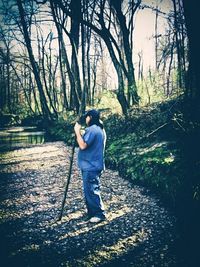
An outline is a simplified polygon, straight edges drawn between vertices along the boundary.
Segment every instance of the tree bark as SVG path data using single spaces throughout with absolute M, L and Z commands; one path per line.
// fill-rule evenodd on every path
M 184 120 L 186 121 L 187 129 L 182 142 L 181 152 L 184 160 L 183 167 L 184 172 L 182 177 L 182 181 L 184 192 L 181 192 L 181 197 L 184 198 L 184 208 L 182 199 L 180 199 L 179 207 L 179 211 L 181 218 L 180 223 L 184 238 L 182 243 L 183 249 L 183 253 L 185 252 L 187 256 L 187 266 L 200 266 L 199 255 L 199 230 L 200 220 L 199 215 L 200 197 L 200 180 L 199 176 L 200 170 L 200 141 L 199 143 L 200 130 L 200 61 L 198 33 L 200 22 L 199 10 L 197 1 L 190 2 L 186 0 L 183 0 L 186 25 L 189 44 L 189 63 L 186 86 L 189 94 L 185 95 L 184 110 Z M 188 248 L 188 243 L 191 246 Z
M 42 56 L 41 60 L 42 66 L 42 70 L 43 76 L 44 86 L 46 90 L 46 94 L 48 98 L 50 107 L 51 107 L 56 118 L 58 117 L 57 112 L 54 106 L 51 96 L 50 87 L 50 82 L 48 87 L 47 78 L 49 76 L 47 76 L 45 68 L 45 48 L 43 42 L 42 43 L 42 53 L 41 57 Z M 39 40 L 38 41 L 39 43 Z M 51 62 L 50 63 L 51 65 Z
M 112 0 L 111 2 L 110 0 L 111 5 L 115 10 L 117 18 L 117 19 L 119 22 L 120 29 L 122 34 L 123 46 L 126 60 L 128 71 L 127 69 L 128 87 L 128 96 L 129 104 L 131 105 L 138 104 L 139 100 L 139 97 L 137 93 L 137 86 L 136 86 L 134 70 L 132 58 L 132 53 L 131 46 L 129 38 L 130 34 L 129 30 L 126 24 L 126 18 L 122 11 L 122 1 L 116 1 Z
M 175 40 L 177 56 L 177 61 L 178 67 L 177 65 L 178 79 L 178 84 L 179 88 L 182 88 L 182 72 L 183 74 L 182 67 L 182 59 L 181 54 L 180 41 L 178 37 L 179 28 L 178 21 L 177 17 L 178 15 L 177 9 L 176 2 L 177 1 L 173 0 L 174 12 L 174 22 L 175 36 Z
M 189 65 L 187 79 L 187 86 L 189 90 L 188 98 L 189 96 L 194 102 L 196 106 L 196 107 L 199 112 L 200 108 L 200 65 L 199 44 L 197 30 L 198 32 L 199 19 L 200 21 L 197 7 L 195 6 L 195 2 L 192 6 L 188 1 L 184 0 L 183 1 L 184 7 L 184 11 L 186 23 L 187 33 L 189 41 Z M 198 116 L 200 113 L 198 112 Z
M 23 30 L 24 38 L 28 52 L 31 65 L 32 65 L 34 75 L 38 89 L 40 97 L 41 106 L 44 119 L 48 120 L 52 120 L 53 118 L 53 117 L 48 107 L 42 84 L 40 79 L 38 67 L 34 57 L 30 39 L 29 35 L 28 30 L 25 19 L 25 14 L 23 6 L 21 0 L 17 0 L 17 4 L 20 16 L 21 23 Z
M 79 39 L 80 28 L 81 14 L 81 0 L 71 0 L 70 5 L 71 12 L 72 16 L 70 17 L 71 19 L 70 39 L 70 41 L 72 45 L 72 49 L 71 66 L 72 72 L 74 76 L 75 80 L 75 91 L 71 93 L 71 98 L 72 106 L 74 103 L 76 110 L 77 114 L 79 113 L 80 103 L 81 105 L 80 101 L 82 93 L 81 86 L 79 68 L 78 63 L 78 59 Z

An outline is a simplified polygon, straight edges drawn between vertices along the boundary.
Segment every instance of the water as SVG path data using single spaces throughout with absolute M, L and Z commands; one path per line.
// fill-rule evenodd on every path
M 40 144 L 44 143 L 45 141 L 45 132 L 43 131 L 38 131 L 36 127 L 11 127 L 9 128 L 0 128 L 0 151 L 5 151 L 14 149 L 20 147 L 25 147 L 29 145 Z

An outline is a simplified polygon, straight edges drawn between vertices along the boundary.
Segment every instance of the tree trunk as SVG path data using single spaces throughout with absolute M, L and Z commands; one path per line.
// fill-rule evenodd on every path
M 6 82 L 7 88 L 7 106 L 8 110 L 11 114 L 12 110 L 11 103 L 11 93 L 10 78 L 10 52 L 7 48 L 7 62 L 6 66 L 7 76 L 7 84 Z
M 86 36 L 87 42 L 86 58 L 87 62 L 87 102 L 90 106 L 92 104 L 91 95 L 92 95 L 91 90 L 91 71 L 90 54 L 90 50 L 91 34 L 91 29 L 87 28 Z M 94 82 L 95 84 L 95 81 Z
M 189 94 L 185 96 L 184 109 L 184 120 L 186 121 L 187 129 L 186 133 L 183 135 L 184 139 L 182 142 L 182 154 L 184 159 L 183 166 L 184 174 L 182 177 L 182 186 L 184 190 L 181 193 L 182 198 L 184 197 L 184 207 L 183 202 L 180 198 L 179 208 L 179 212 L 181 216 L 180 223 L 184 238 L 182 244 L 183 248 L 182 253 L 188 256 L 186 264 L 189 266 L 200 266 L 199 255 L 199 230 L 200 220 L 199 215 L 200 197 L 200 180 L 199 176 L 200 170 L 200 144 L 199 140 L 200 132 L 200 69 L 199 38 L 198 33 L 200 22 L 199 10 L 197 1 L 191 2 L 187 0 L 183 0 L 186 25 L 189 44 L 189 63 L 186 88 L 188 89 Z M 190 246 L 188 249 L 188 243 Z
M 180 45 L 180 41 L 178 37 L 178 33 L 179 29 L 177 17 L 178 16 L 177 11 L 176 2 L 177 1 L 173 0 L 174 10 L 174 21 L 175 37 L 176 49 L 177 53 L 177 57 L 178 69 L 177 67 L 178 73 L 178 84 L 179 88 L 182 88 L 182 61 Z
M 155 25 L 155 70 L 158 71 L 158 6 L 156 6 L 156 10 Z
M 195 105 L 196 111 L 200 111 L 200 67 L 199 44 L 197 31 L 199 19 L 199 15 L 194 2 L 194 5 L 189 4 L 189 2 L 185 0 L 183 0 L 185 16 L 187 31 L 187 33 L 189 41 L 189 64 L 187 80 L 187 86 L 189 89 L 189 97 L 194 101 Z M 195 116 L 199 116 L 200 112 L 197 112 Z
M 34 75 L 38 89 L 40 97 L 41 106 L 43 115 L 46 120 L 52 120 L 53 118 L 53 117 L 48 107 L 42 84 L 40 79 L 38 67 L 34 57 L 30 39 L 28 32 L 28 28 L 26 24 L 25 17 L 25 15 L 21 0 L 17 0 L 17 4 L 20 16 L 22 28 L 23 28 L 24 39 L 25 41 L 29 56 L 30 62 L 32 66 Z
M 53 104 L 53 102 L 51 98 L 50 87 L 50 83 L 48 88 L 47 77 L 48 77 L 46 73 L 45 66 L 45 51 L 44 44 L 42 44 L 42 66 L 43 76 L 44 86 L 46 90 L 46 94 L 48 98 L 49 102 L 49 104 L 51 108 L 52 109 L 54 114 L 56 118 L 58 117 L 57 112 Z
M 71 96 L 71 100 L 73 104 L 74 104 L 76 108 L 76 112 L 79 113 L 81 95 L 82 95 L 81 85 L 80 78 L 78 62 L 78 58 L 79 40 L 80 27 L 81 15 L 81 0 L 71 0 L 70 4 L 71 14 L 72 14 L 71 19 L 70 39 L 70 41 L 72 45 L 72 49 L 71 66 L 72 72 L 75 79 L 75 90 Z
M 117 18 L 119 22 L 121 33 L 122 31 L 123 45 L 124 51 L 126 59 L 126 61 L 128 69 L 127 74 L 128 74 L 127 79 L 128 77 L 128 99 L 130 99 L 130 103 L 128 104 L 133 105 L 138 104 L 139 100 L 139 97 L 137 93 L 137 86 L 136 86 L 134 70 L 132 58 L 132 54 L 131 45 L 129 39 L 130 33 L 128 28 L 127 27 L 126 22 L 126 18 L 124 14 L 122 13 L 122 9 L 121 2 L 119 1 L 113 1 L 115 0 L 111 1 L 111 6 L 115 8 Z
M 86 70 L 86 55 L 85 51 L 86 41 L 85 32 L 85 28 L 83 24 L 81 24 L 81 32 L 82 46 L 81 44 L 82 52 L 82 68 L 83 84 L 82 94 L 81 105 L 81 113 L 82 115 L 85 111 L 86 107 L 86 99 L 88 98 L 87 94 L 88 90 L 87 87 Z
M 168 98 L 170 94 L 170 80 L 172 67 L 173 59 L 174 53 L 173 55 L 174 47 L 174 40 L 173 40 L 171 45 L 170 54 L 170 60 L 168 68 L 167 79 L 167 85 L 166 94 Z
M 107 31 L 104 31 L 104 40 L 108 48 L 108 50 L 110 54 L 112 61 L 116 70 L 118 78 L 118 87 L 117 98 L 121 106 L 123 114 L 126 116 L 128 112 L 129 106 L 129 105 L 126 99 L 124 92 L 124 83 L 122 71 L 121 66 L 116 57 L 113 49 L 112 44 L 110 40 L 107 36 Z
M 72 92 L 75 92 L 75 82 L 73 74 L 71 69 L 70 66 L 66 50 L 65 45 L 63 38 L 62 26 L 64 30 L 63 22 L 61 22 L 61 25 L 59 24 L 58 19 L 58 10 L 56 6 L 54 4 L 52 0 L 50 0 L 51 9 L 53 17 L 56 27 L 58 35 L 59 53 L 59 58 L 60 68 L 62 83 L 62 88 L 64 99 L 64 107 L 67 112 L 67 109 L 72 108 L 72 104 L 70 99 L 68 103 L 68 99 L 67 94 L 66 88 L 67 90 L 66 81 L 66 80 L 64 72 L 64 67 L 66 66 L 70 84 L 71 89 L 69 93 L 70 97 L 72 94 Z

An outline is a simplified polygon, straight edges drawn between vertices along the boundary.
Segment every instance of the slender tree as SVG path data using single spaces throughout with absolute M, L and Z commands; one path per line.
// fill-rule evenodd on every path
M 17 4 L 19 12 L 21 23 L 23 30 L 24 38 L 26 45 L 28 53 L 30 60 L 31 66 L 32 64 L 33 71 L 37 85 L 39 92 L 41 105 L 43 114 L 45 119 L 50 120 L 54 119 L 48 107 L 46 97 L 43 90 L 43 86 L 41 81 L 39 73 L 38 66 L 35 59 L 32 48 L 31 43 L 31 42 L 28 30 L 28 26 L 25 19 L 25 12 L 21 0 L 17 0 Z
M 130 27 L 127 26 L 126 17 L 126 16 L 123 12 L 122 8 L 123 0 L 118 1 L 112 0 L 110 0 L 110 5 L 112 9 L 114 9 L 115 15 L 116 13 L 116 18 L 118 22 L 120 28 L 120 32 L 122 36 L 123 49 L 124 51 L 127 68 L 128 89 L 128 101 L 129 105 L 134 104 L 138 104 L 139 100 L 139 98 L 137 92 L 137 88 L 135 80 L 135 76 L 133 62 L 132 49 L 130 39 L 131 34 L 130 33 Z M 136 1 L 130 1 L 132 15 L 131 13 L 130 25 L 131 24 L 133 23 L 133 17 L 140 3 L 140 1 L 134 2 Z

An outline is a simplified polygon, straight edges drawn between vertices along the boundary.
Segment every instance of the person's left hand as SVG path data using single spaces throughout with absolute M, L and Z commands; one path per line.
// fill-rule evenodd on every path
M 74 127 L 75 134 L 76 133 L 80 133 L 81 127 L 81 126 L 77 121 Z

